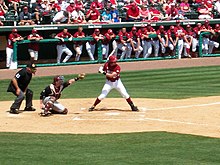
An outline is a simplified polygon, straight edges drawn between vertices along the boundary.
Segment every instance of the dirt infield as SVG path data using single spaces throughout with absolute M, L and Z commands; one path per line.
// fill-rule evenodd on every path
M 45 133 L 67 133 L 76 134 L 80 133 L 91 134 L 116 133 L 129 132 L 158 131 L 176 132 L 178 133 L 198 135 L 220 138 L 220 113 L 219 109 L 220 103 L 220 96 L 215 97 L 194 98 L 181 100 L 155 99 L 134 99 L 135 104 L 137 104 L 140 110 L 139 112 L 132 112 L 126 102 L 123 98 L 117 99 L 106 99 L 97 106 L 97 110 L 90 112 L 86 111 L 92 104 L 95 98 L 89 99 L 71 99 L 61 100 L 59 101 L 69 109 L 68 115 L 53 115 L 49 117 L 40 117 L 38 113 L 41 111 L 39 109 L 35 112 L 22 112 L 19 115 L 9 114 L 8 110 L 12 101 L 1 102 L 0 115 L 0 132 L 22 132 Z M 219 65 L 220 58 L 207 58 L 205 59 L 187 59 L 179 60 L 157 61 L 129 63 L 121 63 L 122 70 L 134 70 L 160 68 L 168 68 L 213 65 Z M 55 68 L 56 67 L 46 68 L 39 68 L 36 76 L 41 76 L 63 74 L 73 74 L 81 72 L 94 73 L 97 71 L 97 65 L 84 65 L 80 66 L 74 66 Z M 16 71 L 0 70 L 1 79 L 7 79 L 12 77 Z M 39 107 L 39 100 L 34 100 L 34 106 Z

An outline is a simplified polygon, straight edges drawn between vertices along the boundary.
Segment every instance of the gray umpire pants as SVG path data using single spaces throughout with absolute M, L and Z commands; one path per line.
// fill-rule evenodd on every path
M 14 91 L 13 94 L 17 96 L 17 97 L 14 102 L 11 106 L 11 109 L 19 109 L 23 100 L 24 100 L 25 97 L 26 99 L 26 107 L 31 107 L 33 105 L 32 102 L 33 94 L 33 90 L 32 92 L 29 88 L 28 90 L 27 88 L 26 93 L 25 95 L 23 91 L 21 91 L 19 95 L 16 95 L 16 94 Z

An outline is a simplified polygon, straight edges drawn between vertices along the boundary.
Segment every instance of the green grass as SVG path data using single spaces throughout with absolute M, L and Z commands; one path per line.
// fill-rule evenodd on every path
M 213 66 L 209 67 L 197 67 L 189 68 L 167 69 L 150 70 L 142 71 L 122 72 L 121 74 L 122 80 L 129 94 L 134 98 L 153 98 L 176 99 L 181 99 L 195 97 L 200 97 L 220 95 L 220 66 Z M 85 80 L 76 83 L 63 92 L 62 98 L 95 98 L 99 95 L 104 84 L 105 80 L 104 76 L 99 74 L 88 74 Z M 34 77 L 29 86 L 34 92 L 34 99 L 39 99 L 40 92 L 50 83 L 52 82 L 52 77 Z M 0 80 L 0 101 L 5 100 L 11 100 L 15 97 L 10 93 L 5 92 L 8 86 L 10 80 Z M 121 97 L 118 92 L 114 91 L 109 94 L 108 97 Z M 72 78 L 72 74 L 71 76 L 65 76 L 66 79 Z
M 185 164 L 189 165 L 202 164 L 206 165 L 209 164 L 219 164 L 220 160 L 220 147 L 219 149 L 220 139 L 202 137 L 162 132 L 155 132 L 151 133 L 140 133 L 118 134 L 94 135 L 73 135 L 63 134 L 59 135 L 45 134 L 8 133 L 0 133 L 0 153 L 1 157 L 0 159 L 1 165 L 10 164 L 22 165 L 29 164 L 33 165 L 38 164 L 48 165 L 55 164 L 59 165 L 63 164 L 86 165 L 117 165 L 162 164 L 166 165 L 171 164 Z

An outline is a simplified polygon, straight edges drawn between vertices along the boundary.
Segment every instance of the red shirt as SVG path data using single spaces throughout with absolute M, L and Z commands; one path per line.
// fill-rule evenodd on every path
M 136 9 L 132 9 L 132 7 L 129 7 L 128 11 L 127 9 L 127 19 L 130 17 L 128 16 L 137 17 L 139 16 L 139 8 L 137 7 L 134 8 Z
M 88 19 L 91 20 L 97 20 L 100 15 L 99 11 L 95 9 L 95 11 L 91 10 L 92 9 L 88 10 L 89 11 L 85 14 L 87 15 L 92 11 L 92 12 L 89 17 Z
M 158 14 L 158 15 L 162 13 L 158 10 L 154 8 L 152 8 L 148 11 L 151 12 L 154 14 Z M 156 20 L 154 21 L 159 20 L 159 17 L 157 16 L 151 16 L 154 17 L 150 20 Z
M 133 38 L 131 39 L 137 42 L 137 38 L 140 38 L 140 36 L 138 32 L 133 33 L 132 31 L 128 34 L 130 34 L 130 38 Z
M 81 32 L 77 32 L 75 33 L 74 33 L 73 37 L 76 38 L 78 38 L 82 36 L 85 36 L 85 33 L 83 32 L 79 33 Z M 81 45 L 84 43 L 81 41 L 77 41 L 79 42 L 74 42 L 76 46 Z
M 166 14 L 170 15 L 172 17 L 176 17 L 174 16 L 178 15 L 178 10 L 175 8 L 171 9 L 173 8 L 170 8 L 166 10 Z
M 94 3 L 96 6 L 96 8 L 102 9 L 103 8 L 102 3 L 96 2 L 92 2 L 90 6 L 93 6 Z
M 90 41 L 91 46 L 92 45 L 96 44 L 98 40 L 94 37 L 96 37 L 98 36 L 99 37 L 103 36 L 100 32 L 98 35 L 95 33 L 93 33 L 92 36 L 94 39 L 93 41 Z
M 174 40 L 178 37 L 178 33 L 174 30 L 170 30 L 170 28 L 167 32 L 168 37 L 170 38 L 170 37 Z
M 176 26 L 174 30 L 176 31 L 180 39 L 184 38 L 182 37 L 184 36 L 180 33 L 185 33 L 185 29 L 184 28 L 180 26 Z
M 105 33 L 104 37 L 105 35 L 105 37 L 103 41 L 102 40 L 102 44 L 106 45 L 109 44 L 112 39 L 111 35 L 109 33 Z M 114 35 L 115 38 L 115 34 L 111 34 Z
M 69 32 L 65 33 L 63 32 L 61 32 L 57 34 L 57 38 L 58 37 L 66 39 L 64 38 L 70 38 L 72 36 Z M 60 43 L 57 44 L 59 45 L 67 44 L 64 42 L 60 42 Z
M 15 43 L 12 41 L 16 38 L 21 37 L 21 35 L 20 35 L 16 33 L 17 34 L 12 33 L 10 34 L 9 35 L 7 42 L 7 47 L 13 49 L 13 44 Z
M 121 30 L 118 34 L 119 38 L 118 42 L 121 43 L 122 40 L 124 40 L 124 37 L 127 38 L 126 40 L 130 38 L 130 37 L 129 33 L 125 32 L 124 34 Z
M 75 6 L 73 5 L 74 6 L 70 5 L 66 8 L 66 11 L 71 13 L 75 10 Z
M 34 50 L 35 51 L 39 51 L 39 43 L 37 42 L 32 42 L 34 43 L 29 43 L 28 46 L 28 48 Z M 43 38 L 38 34 L 37 34 L 34 36 L 33 34 L 29 34 L 31 35 L 28 35 L 28 39 L 31 39 L 33 37 L 40 38 L 38 39 Z
M 120 78 L 120 73 L 121 69 L 119 65 L 117 64 L 114 66 L 110 66 L 108 62 L 104 64 L 103 71 L 105 71 L 107 73 L 111 73 L 116 72 L 117 73 L 116 77 L 111 78 L 107 77 L 105 78 L 108 80 L 112 82 L 114 82 Z
M 142 28 L 138 30 L 138 33 L 141 39 L 143 39 L 143 35 L 147 34 L 146 33 L 146 28 Z

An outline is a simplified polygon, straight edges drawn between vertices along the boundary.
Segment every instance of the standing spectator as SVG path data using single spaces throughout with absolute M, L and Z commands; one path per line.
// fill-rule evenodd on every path
M 14 102 L 11 106 L 10 109 L 10 113 L 14 114 L 18 114 L 21 104 L 25 97 L 26 97 L 26 105 L 24 111 L 35 111 L 36 109 L 32 107 L 33 90 L 32 92 L 28 87 L 29 84 L 32 78 L 32 74 L 35 74 L 36 72 L 36 68 L 35 64 L 28 64 L 26 68 L 24 68 L 17 72 L 13 78 L 12 79 L 7 90 L 7 92 L 11 92 L 17 97 Z
M 76 24 L 81 23 L 86 23 L 86 21 L 84 13 L 82 12 L 80 7 L 78 6 L 76 6 L 74 11 L 72 12 L 71 16 L 73 23 L 78 23 Z
M 103 40 L 104 38 L 102 34 L 101 34 L 99 29 L 95 29 L 93 34 L 92 35 L 92 36 L 94 40 L 92 41 L 88 41 L 86 44 L 86 49 L 88 54 L 90 58 L 90 60 L 94 60 L 95 48 L 96 43 L 100 40 Z
M 86 14 L 86 18 L 89 23 L 98 22 L 100 22 L 100 12 L 96 9 L 96 5 L 94 4 L 92 4 L 91 7 Z
M 19 15 L 19 23 L 17 24 L 22 25 L 34 25 L 35 23 L 32 19 L 31 13 L 28 11 L 28 7 L 26 5 L 23 9 L 23 10 Z
M 170 48 L 171 53 L 170 53 L 172 56 L 175 55 L 174 49 L 175 50 L 174 48 L 176 48 L 178 41 L 179 37 L 178 39 L 178 34 L 175 30 L 175 27 L 174 26 L 170 26 L 169 30 L 167 32 L 168 38 L 169 40 L 168 44 L 173 46 L 169 46 Z
M 67 55 L 62 62 L 64 63 L 68 61 L 71 57 L 73 54 L 70 49 L 66 46 L 66 41 L 65 43 L 64 39 L 69 39 L 67 40 L 72 41 L 72 35 L 69 33 L 67 28 L 64 28 L 62 32 L 59 33 L 54 37 L 60 40 L 60 42 L 58 44 L 56 48 L 57 48 L 57 63 L 59 64 L 63 53 L 66 53 Z
M 28 51 L 30 55 L 31 59 L 31 63 L 33 63 L 33 62 L 38 60 L 39 45 L 38 41 L 44 38 L 38 34 L 37 35 L 37 31 L 38 30 L 34 29 L 32 30 L 32 34 L 28 35 L 28 40 L 29 40 L 32 42 L 28 44 Z
M 140 36 L 138 32 L 137 31 L 136 27 L 132 27 L 132 31 L 130 33 L 131 41 L 131 45 L 133 49 L 133 50 L 135 53 L 135 58 L 139 58 L 139 56 L 143 50 L 143 48 L 141 46 Z M 130 56 L 127 57 L 130 58 Z
M 76 52 L 76 54 L 75 61 L 79 61 L 80 59 L 80 57 L 82 53 L 83 46 L 83 42 L 81 41 L 75 41 L 73 47 Z M 76 33 L 74 33 L 73 37 L 76 38 L 84 38 L 85 37 L 85 33 L 83 32 L 83 28 L 84 27 L 80 26 L 79 25 L 78 30 Z
M 111 12 L 110 12 L 112 16 L 112 22 L 121 22 L 121 19 L 119 17 L 119 12 L 116 8 L 116 5 L 112 5 L 111 8 Z
M 14 69 L 14 65 L 16 65 L 16 66 L 18 65 L 13 62 L 13 46 L 15 42 L 20 41 L 24 39 L 21 35 L 17 33 L 19 31 L 16 29 L 17 28 L 13 29 L 11 34 L 9 34 L 7 42 L 6 53 L 7 58 L 6 59 L 6 67 L 10 69 Z
M 130 44 L 131 40 L 129 33 L 127 32 L 125 27 L 123 27 L 119 32 L 118 34 L 119 38 L 117 41 L 117 48 L 115 52 L 116 56 L 117 54 L 117 49 L 120 49 L 122 52 L 120 59 L 124 59 L 125 56 L 126 58 L 130 56 L 132 49 Z
M 133 103 L 122 82 L 121 83 L 120 74 L 121 69 L 120 66 L 116 63 L 117 61 L 117 57 L 113 55 L 111 56 L 110 56 L 108 61 L 102 66 L 99 69 L 99 73 L 104 74 L 106 78 L 106 82 L 102 90 L 102 92 L 97 98 L 94 103 L 89 109 L 89 111 L 93 111 L 98 104 L 105 98 L 112 89 L 115 89 L 120 92 L 121 95 L 125 98 L 127 102 L 130 106 L 132 111 L 138 111 L 138 109 Z
M 112 16 L 110 12 L 112 10 L 109 8 L 105 8 L 107 9 L 103 12 L 101 16 L 102 16 L 102 21 L 101 19 L 102 22 L 111 23 L 112 21 Z
M 115 51 L 116 47 L 115 44 L 116 46 L 115 39 L 113 42 L 112 40 L 117 36 L 113 33 L 112 29 L 108 29 L 107 33 L 104 34 L 104 40 L 102 42 L 102 51 L 103 59 L 107 59 L 108 58 L 109 50 L 109 45 L 112 41 L 112 43 L 113 50 L 111 54 L 113 54 Z
M 138 7 L 135 3 L 132 3 L 130 7 L 128 9 L 126 14 L 127 16 L 126 21 L 132 22 L 137 21 L 141 20 L 140 19 L 140 11 Z

